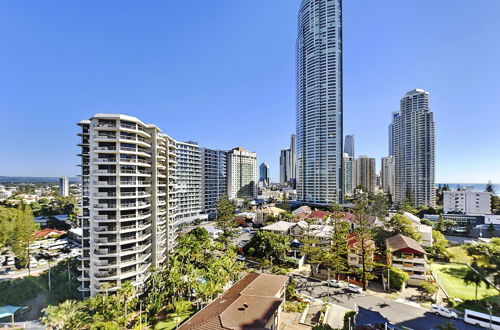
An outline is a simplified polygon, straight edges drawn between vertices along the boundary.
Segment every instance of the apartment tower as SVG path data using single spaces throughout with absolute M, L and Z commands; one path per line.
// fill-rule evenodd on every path
M 227 166 L 227 173 L 228 195 L 229 199 L 248 198 L 255 198 L 257 195 L 257 158 L 256 154 L 240 147 L 228 151 Z
M 269 171 L 270 169 L 268 164 L 264 162 L 260 164 L 259 171 L 259 181 L 262 182 L 265 187 L 269 186 L 270 180 L 269 175 Z
M 302 0 L 298 16 L 298 34 L 296 47 L 297 65 L 297 109 L 296 113 L 297 157 L 297 199 L 305 203 L 322 204 L 328 204 L 334 201 L 341 202 L 343 197 L 342 186 L 343 127 L 342 80 L 342 0 Z
M 81 148 L 82 206 L 81 226 L 83 230 L 81 264 L 79 268 L 81 274 L 78 278 L 82 283 L 79 289 L 86 295 L 93 295 L 102 292 L 104 283 L 108 285 L 106 291 L 111 292 L 116 291 L 126 281 L 132 282 L 139 291 L 149 276 L 151 267 L 159 267 L 175 244 L 176 234 L 174 224 L 177 217 L 178 204 L 176 186 L 177 143 L 154 125 L 143 124 L 138 118 L 117 114 L 97 114 L 88 120 L 84 120 L 79 123 L 81 140 L 79 144 Z
M 349 156 L 354 158 L 355 156 L 355 136 L 353 135 L 347 135 L 345 136 L 344 153 L 347 153 Z
M 407 93 L 400 101 L 400 111 L 399 115 L 395 115 L 393 123 L 394 127 L 395 165 L 395 202 L 402 202 L 405 198 L 410 200 L 417 206 L 435 206 L 435 129 L 434 125 L 433 114 L 429 108 L 429 93 L 421 89 L 416 89 Z
M 62 196 L 69 196 L 69 185 L 68 178 L 66 177 L 60 177 L 59 180 L 59 194 Z
M 203 197 L 203 213 L 208 214 L 212 214 L 216 212 L 216 205 L 221 196 L 227 194 L 227 151 L 204 148 L 201 149 L 202 163 L 202 171 L 203 183 L 202 187 L 203 191 L 202 193 Z

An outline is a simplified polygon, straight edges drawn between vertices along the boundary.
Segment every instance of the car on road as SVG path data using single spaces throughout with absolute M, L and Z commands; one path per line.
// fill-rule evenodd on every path
M 15 264 L 15 259 L 11 257 L 7 257 L 5 264 L 8 266 L 11 266 Z
M 355 293 L 362 293 L 363 289 L 360 287 L 356 285 L 352 284 L 348 284 L 346 288 L 347 291 Z
M 327 281 L 327 285 L 331 286 L 332 287 L 339 288 L 343 288 L 343 284 L 339 281 L 334 279 L 330 279 L 332 280 Z
M 238 261 L 246 261 L 246 258 L 244 256 L 240 255 L 238 255 L 237 258 Z
M 433 304 L 431 306 L 431 312 L 437 315 L 440 315 L 448 318 L 457 319 L 458 317 L 457 313 L 451 311 L 445 307 Z

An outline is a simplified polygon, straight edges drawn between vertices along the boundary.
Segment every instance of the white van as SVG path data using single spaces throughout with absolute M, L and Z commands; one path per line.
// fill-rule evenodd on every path
M 491 316 L 491 320 L 489 314 L 482 313 L 466 309 L 465 311 L 464 320 L 467 323 L 471 324 L 485 328 L 489 328 L 491 321 L 491 329 L 498 330 L 500 330 L 500 317 L 496 316 Z

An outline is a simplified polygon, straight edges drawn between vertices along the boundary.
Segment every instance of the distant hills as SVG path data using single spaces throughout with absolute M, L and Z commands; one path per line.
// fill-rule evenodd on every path
M 56 177 L 20 177 L 0 176 L 0 183 L 58 183 L 60 178 Z M 77 183 L 80 181 L 79 178 L 73 177 L 68 177 L 69 182 L 72 183 Z

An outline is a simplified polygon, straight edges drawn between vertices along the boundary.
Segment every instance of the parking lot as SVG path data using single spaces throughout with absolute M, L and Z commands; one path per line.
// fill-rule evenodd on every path
M 0 256 L 0 280 L 7 280 L 28 275 L 29 274 L 36 274 L 49 268 L 49 263 L 52 265 L 62 260 L 80 255 L 81 253 L 81 249 L 79 245 L 65 238 L 61 239 L 48 239 L 37 241 L 30 245 L 29 254 L 30 256 L 29 267 L 23 268 L 19 265 L 19 261 L 11 251 L 4 251 Z

